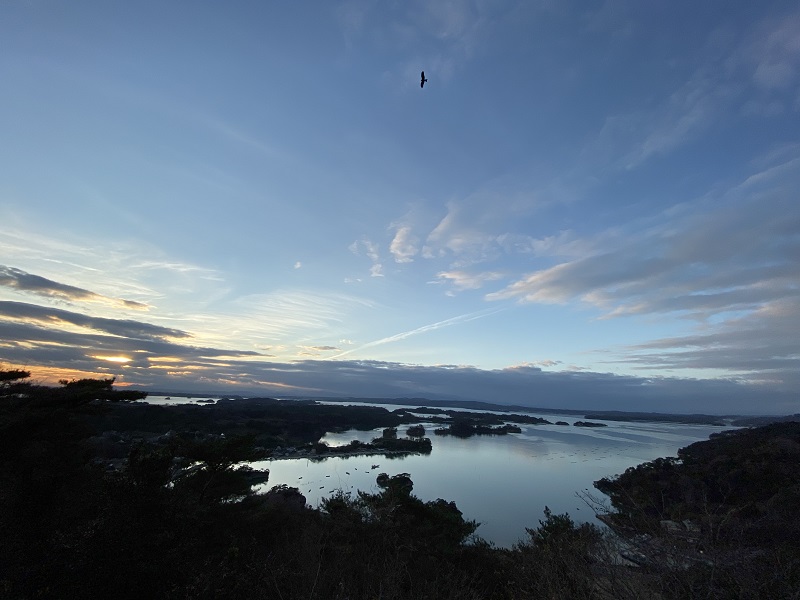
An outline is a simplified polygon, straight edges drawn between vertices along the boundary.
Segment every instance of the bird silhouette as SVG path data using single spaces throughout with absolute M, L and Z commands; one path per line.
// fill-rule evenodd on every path
M 423 88 L 425 83 L 429 80 L 425 77 L 425 74 L 423 70 L 421 73 L 421 78 L 420 87 Z

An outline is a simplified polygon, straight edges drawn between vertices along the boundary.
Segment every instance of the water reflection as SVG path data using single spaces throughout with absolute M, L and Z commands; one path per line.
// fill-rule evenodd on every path
M 594 521 L 594 513 L 575 493 L 593 490 L 592 484 L 595 480 L 623 472 L 628 467 L 662 456 L 674 456 L 678 449 L 696 441 L 707 439 L 708 435 L 724 428 L 711 426 L 650 423 L 616 423 L 608 420 L 606 428 L 585 428 L 550 425 L 523 426 L 523 433 L 503 436 L 478 436 L 467 439 L 432 435 L 433 423 L 423 424 L 433 444 L 432 454 L 395 458 L 370 456 L 362 457 L 334 457 L 318 462 L 305 459 L 263 461 L 253 466 L 270 469 L 270 479 L 263 489 L 283 483 L 300 489 L 312 506 L 338 489 L 355 494 L 356 490 L 377 491 L 375 479 L 379 472 L 391 474 L 409 472 L 414 483 L 414 493 L 423 500 L 442 498 L 455 501 L 465 517 L 482 523 L 476 533 L 500 546 L 510 546 L 525 535 L 524 527 L 536 527 L 546 505 L 555 513 L 569 512 L 575 521 Z M 381 429 L 370 431 L 352 431 L 327 435 L 322 440 L 331 445 L 343 445 L 354 439 L 366 442 L 380 435 Z M 573 423 L 576 418 L 558 417 Z M 398 433 L 403 435 L 406 428 L 400 428 Z M 553 421 L 553 415 L 543 415 Z

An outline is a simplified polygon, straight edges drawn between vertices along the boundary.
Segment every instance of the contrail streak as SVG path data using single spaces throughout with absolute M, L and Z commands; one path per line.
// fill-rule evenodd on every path
M 495 314 L 506 309 L 504 308 L 492 308 L 457 316 L 455 317 L 420 327 L 367 343 L 357 348 L 351 349 L 330 357 L 326 360 L 333 360 L 367 348 L 394 342 L 427 332 L 467 322 Z

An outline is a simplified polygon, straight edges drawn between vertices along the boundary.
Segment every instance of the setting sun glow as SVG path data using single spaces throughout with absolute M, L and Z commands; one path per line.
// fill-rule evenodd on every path
M 130 358 L 122 356 L 105 356 L 97 355 L 92 357 L 101 360 L 117 363 L 122 363 L 122 364 L 130 362 L 131 360 Z

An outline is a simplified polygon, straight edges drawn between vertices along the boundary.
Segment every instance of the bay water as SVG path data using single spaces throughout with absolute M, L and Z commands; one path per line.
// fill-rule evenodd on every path
M 270 469 L 269 482 L 260 486 L 261 492 L 281 483 L 298 488 L 312 507 L 338 490 L 352 494 L 379 491 L 375 478 L 380 473 L 395 474 L 408 473 L 414 483 L 413 494 L 425 501 L 441 498 L 455 502 L 465 517 L 480 522 L 476 534 L 498 546 L 509 547 L 526 536 L 525 527 L 535 528 L 544 517 L 545 505 L 555 514 L 569 513 L 575 522 L 597 522 L 592 505 L 585 500 L 587 492 L 601 500 L 606 498 L 593 488 L 593 481 L 625 472 L 626 468 L 660 457 L 676 456 L 677 450 L 727 428 L 718 426 L 653 422 L 593 421 L 607 426 L 592 428 L 574 426 L 574 422 L 582 419 L 576 415 L 531 414 L 551 421 L 564 420 L 568 425 L 520 425 L 523 433 L 498 436 L 474 436 L 466 439 L 433 435 L 434 423 L 423 423 L 434 447 L 430 455 L 331 457 L 320 460 L 305 459 L 277 459 L 254 462 L 252 467 Z M 329 433 L 321 440 L 332 446 L 343 445 L 353 440 L 367 442 L 381 435 L 381 428 L 371 431 L 352 430 L 340 433 Z M 400 427 L 397 435 L 404 436 L 406 427 Z M 392 410 L 395 405 L 375 404 Z

